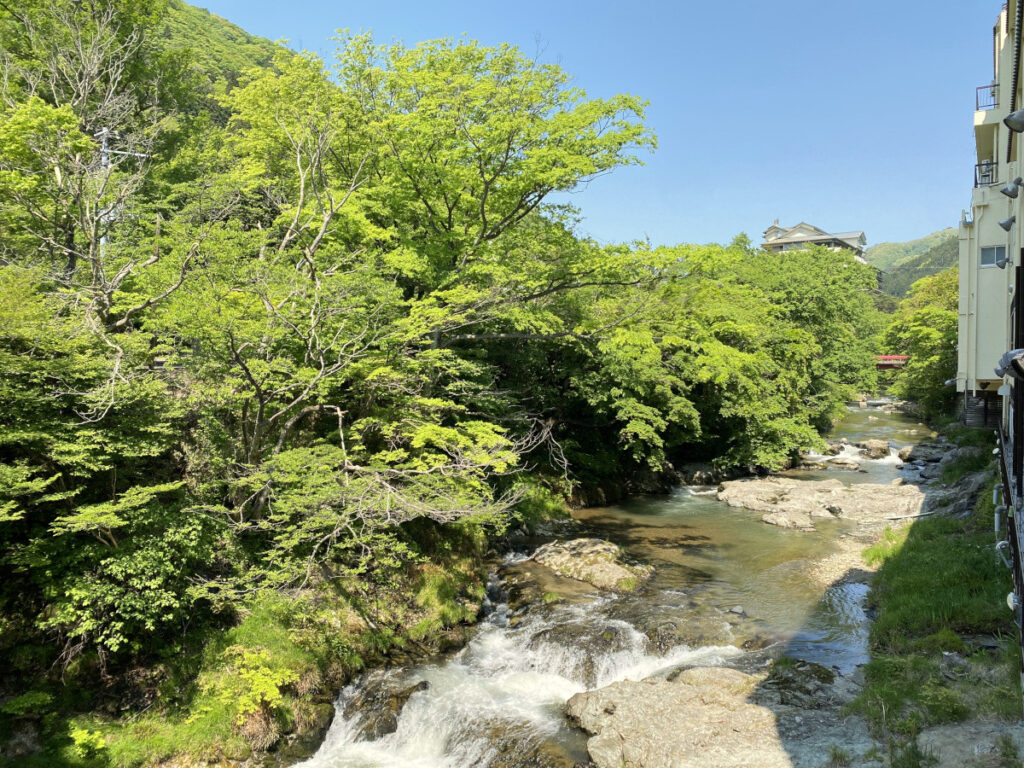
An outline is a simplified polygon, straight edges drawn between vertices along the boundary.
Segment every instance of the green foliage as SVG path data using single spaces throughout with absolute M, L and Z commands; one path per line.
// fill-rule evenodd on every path
M 78 755 L 87 760 L 93 760 L 101 755 L 106 749 L 106 741 L 100 733 L 84 728 L 74 728 L 70 734 L 74 750 Z
M 1017 768 L 1020 764 L 1020 756 L 1015 742 L 1010 734 L 1002 734 L 997 741 L 997 747 L 999 751 L 999 759 L 998 768 Z
M 958 270 L 955 266 L 936 275 L 918 280 L 910 289 L 910 293 L 901 303 L 884 335 L 884 346 L 887 353 L 908 355 L 907 365 L 895 375 L 891 390 L 896 396 L 915 401 L 923 407 L 926 415 L 939 415 L 949 409 L 955 396 L 953 388 L 945 386 L 945 381 L 956 376 L 957 303 L 958 299 Z
M 0 40 L 8 98 L 0 112 L 0 630 L 17 676 L 5 714 L 47 706 L 48 758 L 123 766 L 180 756 L 242 756 L 270 745 L 302 718 L 302 697 L 412 639 L 422 643 L 477 616 L 488 537 L 565 512 L 564 499 L 580 487 L 666 472 L 672 462 L 694 460 L 777 468 L 818 436 L 851 393 L 873 389 L 874 272 L 828 250 L 765 255 L 741 236 L 728 246 L 601 245 L 576 234 L 576 212 L 549 199 L 639 159 L 656 145 L 637 97 L 590 98 L 557 66 L 536 62 L 512 46 L 448 40 L 380 46 L 366 36 L 345 38 L 334 65 L 262 41 L 179 2 L 30 2 L 0 8 Z M 87 712 L 100 676 L 137 716 L 123 725 Z M 136 669 L 153 672 L 151 683 L 128 682 Z
M 992 457 L 987 451 L 982 451 L 975 454 L 971 454 L 943 467 L 940 478 L 943 483 L 949 485 L 954 483 L 967 474 L 981 470 L 994 464 Z
M 52 703 L 53 698 L 50 694 L 43 691 L 33 690 L 7 700 L 0 709 L 3 713 L 16 716 L 32 715 L 38 716 L 48 709 Z
M 283 699 L 282 687 L 297 680 L 297 675 L 293 670 L 274 668 L 272 658 L 265 649 L 249 650 L 239 646 L 231 646 L 225 652 L 229 673 L 223 680 L 224 684 L 219 692 L 221 700 L 232 705 L 236 712 L 236 724 L 240 725 L 252 714 L 272 711 Z
M 990 449 L 996 444 L 996 437 L 993 429 L 987 428 L 978 428 L 968 427 L 954 421 L 941 427 L 942 434 L 949 440 L 961 447 L 974 447 Z
M 930 752 L 921 748 L 914 736 L 902 742 L 897 740 L 890 741 L 888 745 L 889 753 L 889 762 L 890 768 L 929 768 L 938 764 L 938 757 Z

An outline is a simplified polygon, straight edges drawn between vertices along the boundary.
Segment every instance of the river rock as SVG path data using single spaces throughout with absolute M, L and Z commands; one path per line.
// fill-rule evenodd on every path
M 762 516 L 763 522 L 780 527 L 785 528 L 808 531 L 814 530 L 814 525 L 809 513 L 802 511 L 795 511 L 783 510 L 766 514 Z
M 987 471 L 967 473 L 948 488 L 937 488 L 930 491 L 927 497 L 926 510 L 930 513 L 939 513 L 953 515 L 964 515 L 970 513 L 974 508 L 979 495 L 991 479 L 991 473 Z M 933 464 L 926 467 L 930 470 L 938 466 Z M 931 470 L 937 473 L 938 469 Z
M 843 452 L 844 443 L 840 442 L 831 442 L 826 444 L 826 446 L 823 452 L 826 455 L 836 456 Z
M 888 440 L 874 439 L 857 442 L 857 447 L 861 449 L 860 454 L 871 459 L 879 459 L 888 457 L 890 454 L 890 446 Z
M 358 718 L 357 730 L 360 740 L 374 740 L 395 731 L 403 708 L 412 695 L 429 687 L 428 681 L 421 681 L 411 685 L 400 677 L 386 670 L 372 673 L 362 682 L 359 688 L 347 692 L 342 712 L 345 719 Z
M 631 565 L 623 562 L 623 553 L 616 545 L 600 539 L 588 538 L 566 541 L 557 541 L 541 546 L 531 558 L 559 575 L 588 583 L 599 589 L 619 591 L 632 591 L 652 576 L 653 568 L 645 565 Z
M 918 738 L 918 744 L 920 748 L 936 757 L 935 768 L 962 768 L 966 766 L 997 766 L 1021 764 L 1009 761 L 1002 753 L 1001 742 L 1011 741 L 1019 755 L 1024 754 L 1024 723 L 982 722 L 975 720 L 967 722 L 933 727 L 922 730 Z
M 529 722 L 520 722 L 500 720 L 489 720 L 478 725 L 477 732 L 484 736 L 489 746 L 489 750 L 487 763 L 488 768 L 586 768 L 585 764 L 578 764 L 562 745 L 555 739 L 541 735 Z
M 988 452 L 986 449 L 974 446 L 965 446 L 957 448 L 951 450 L 942 456 L 938 462 L 940 467 L 944 467 L 955 464 L 961 461 L 971 461 L 979 458 Z
M 800 461 L 798 468 L 802 470 L 813 471 L 818 471 L 826 468 L 826 464 L 823 462 L 805 458 Z
M 828 468 L 834 469 L 855 471 L 860 469 L 860 464 L 856 460 L 845 457 L 836 457 L 828 460 L 827 463 Z
M 818 768 L 833 745 L 855 754 L 862 754 L 875 745 L 862 722 L 853 718 L 842 719 L 833 703 L 839 699 L 830 693 L 808 710 L 781 702 L 778 690 L 764 687 L 766 676 L 748 674 L 729 668 L 701 667 L 685 670 L 673 678 L 618 682 L 601 689 L 575 694 L 567 704 L 567 716 L 591 736 L 586 747 L 597 768 L 735 768 L 755 766 L 767 768 Z
M 615 654 L 634 649 L 634 639 L 625 627 L 596 622 L 563 622 L 534 634 L 527 643 L 527 647 L 543 659 L 560 658 L 559 673 L 590 686 L 598 684 L 599 661 Z
M 903 462 L 908 462 L 912 461 L 911 456 L 916 446 L 912 445 L 908 445 L 903 447 L 899 449 L 898 454 L 899 459 Z
M 835 703 L 831 687 L 835 680 L 835 674 L 832 670 L 815 663 L 787 658 L 773 665 L 771 673 L 758 689 L 757 698 L 762 701 L 767 701 L 772 696 L 780 704 L 794 706 L 806 709 L 816 709 Z
M 904 461 L 915 462 L 921 461 L 928 462 L 939 462 L 945 454 L 956 448 L 956 446 L 946 443 L 922 443 L 911 447 L 913 448 L 908 452 Z
M 731 506 L 743 508 L 762 513 L 764 522 L 801 529 L 811 528 L 815 517 L 841 517 L 860 522 L 874 522 L 896 517 L 907 517 L 920 514 L 925 497 L 924 493 L 915 486 L 865 483 L 848 486 L 837 479 L 809 481 L 773 476 L 761 478 L 752 478 L 726 482 L 719 486 L 718 498 Z

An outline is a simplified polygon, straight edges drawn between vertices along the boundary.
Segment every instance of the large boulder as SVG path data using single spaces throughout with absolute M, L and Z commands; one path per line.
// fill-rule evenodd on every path
M 965 446 L 951 450 L 941 457 L 938 463 L 942 468 L 963 461 L 973 461 L 985 455 L 988 451 L 984 448 L 973 446 Z
M 718 498 L 729 505 L 762 513 L 762 520 L 767 523 L 802 529 L 813 527 L 813 518 L 841 517 L 861 522 L 879 522 L 894 518 L 919 515 L 926 495 L 913 485 L 872 484 L 866 483 L 847 486 L 839 480 L 806 481 L 783 477 L 771 476 L 725 482 L 719 486 Z
M 857 447 L 861 449 L 860 454 L 871 459 L 879 459 L 888 457 L 890 454 L 890 446 L 888 440 L 876 439 L 870 439 L 856 443 Z
M 567 703 L 567 715 L 591 736 L 586 747 L 597 768 L 735 768 L 754 766 L 766 768 L 818 768 L 832 746 L 860 755 L 875 746 L 862 721 L 839 716 L 840 701 L 819 669 L 807 671 L 807 680 L 788 680 L 781 690 L 762 674 L 750 675 L 731 668 L 701 667 L 686 670 L 669 678 L 619 682 L 603 688 L 574 695 Z M 792 677 L 804 674 L 801 668 Z
M 921 461 L 928 462 L 938 462 L 949 452 L 957 447 L 947 443 L 922 443 L 912 447 L 904 459 L 902 452 L 901 457 L 904 461 L 915 462 Z
M 586 582 L 599 589 L 619 591 L 633 591 L 652 575 L 654 569 L 649 566 L 627 564 L 619 547 L 609 542 L 594 537 L 567 541 L 557 541 L 541 546 L 532 557 L 534 561 L 549 568 L 558 575 Z

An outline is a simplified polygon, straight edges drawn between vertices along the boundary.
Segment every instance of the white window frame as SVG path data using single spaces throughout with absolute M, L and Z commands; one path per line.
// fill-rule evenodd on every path
M 1005 259 L 1006 247 L 1002 245 L 996 245 L 981 247 L 979 253 L 979 267 L 990 267 L 995 266 L 1001 255 Z M 991 252 L 991 261 L 986 262 L 985 257 L 986 251 Z

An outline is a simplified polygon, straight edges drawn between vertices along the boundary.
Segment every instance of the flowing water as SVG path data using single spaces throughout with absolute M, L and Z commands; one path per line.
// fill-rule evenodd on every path
M 833 542 L 848 532 L 843 521 L 828 521 L 810 534 L 762 524 L 755 513 L 729 507 L 714 498 L 714 488 L 684 487 L 667 497 L 637 499 L 617 507 L 580 511 L 570 536 L 597 536 L 619 543 L 633 559 L 656 566 L 652 581 L 637 593 L 619 596 L 602 595 L 578 582 L 540 575 L 523 554 L 510 554 L 489 582 L 487 612 L 467 646 L 457 653 L 415 667 L 370 671 L 340 693 L 336 718 L 319 752 L 302 765 L 308 768 L 559 768 L 587 760 L 584 735 L 565 722 L 564 704 L 573 694 L 626 679 L 637 680 L 693 665 L 757 666 L 766 663 L 765 647 L 785 647 L 785 653 L 848 672 L 867 660 L 866 585 L 837 584 L 824 591 L 805 577 L 805 565 L 833 552 Z M 925 439 L 928 430 L 902 415 L 871 408 L 850 410 L 830 439 L 891 439 L 897 446 Z M 886 459 L 861 461 L 863 472 L 824 470 L 789 473 L 810 480 L 836 476 L 846 482 L 888 482 L 899 474 L 895 453 Z M 553 605 L 541 600 L 509 609 L 506 584 L 529 574 L 563 598 Z

